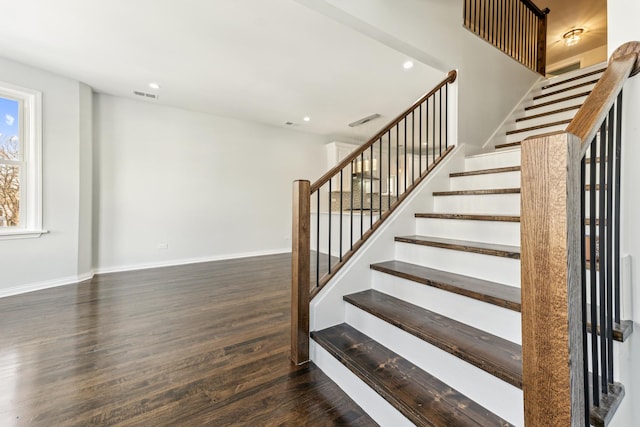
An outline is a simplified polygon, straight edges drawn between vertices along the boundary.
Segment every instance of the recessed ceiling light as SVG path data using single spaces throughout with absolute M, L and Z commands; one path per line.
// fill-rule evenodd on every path
M 414 64 L 412 61 L 407 61 L 403 63 L 403 68 L 407 70 L 413 68 Z
M 306 116 L 302 119 L 306 122 L 309 122 L 310 121 L 310 117 Z
M 150 84 L 149 82 L 149 87 L 153 89 L 160 89 L 160 85 L 159 84 L 155 82 L 151 82 Z

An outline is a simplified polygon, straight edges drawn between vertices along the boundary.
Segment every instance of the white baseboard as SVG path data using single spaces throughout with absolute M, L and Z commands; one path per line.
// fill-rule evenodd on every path
M 174 266 L 216 261 L 280 254 L 290 252 L 290 248 L 281 248 L 272 250 L 258 251 L 238 253 L 185 259 L 169 260 L 160 262 L 133 264 L 121 266 L 109 267 L 99 267 L 90 272 L 85 274 L 46 281 L 17 286 L 0 290 L 0 298 L 66 285 L 75 284 L 92 278 L 96 274 L 101 274 L 139 270 L 163 267 Z
M 76 276 L 71 276 L 63 278 L 17 286 L 0 290 L 0 298 L 21 294 L 67 285 L 74 284 L 87 280 L 90 280 L 94 275 L 94 271 Z
M 104 267 L 98 267 L 94 269 L 94 274 L 100 274 L 138 270 L 191 264 L 242 258 L 280 254 L 290 252 L 290 248 L 281 249 L 237 253 L 193 258 L 179 259 L 156 262 L 132 264 L 122 266 Z

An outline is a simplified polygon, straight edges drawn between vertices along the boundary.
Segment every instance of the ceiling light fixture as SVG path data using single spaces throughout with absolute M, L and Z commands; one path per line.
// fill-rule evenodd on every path
M 407 61 L 403 63 L 403 68 L 407 70 L 413 68 L 414 64 L 412 61 Z
M 582 28 L 575 28 L 563 34 L 563 39 L 565 40 L 565 44 L 568 46 L 573 46 L 577 44 L 581 39 L 582 34 L 584 33 L 584 29 Z
M 306 122 L 309 122 L 310 121 L 310 117 L 306 116 L 302 119 Z
M 154 90 L 160 89 L 160 85 L 159 84 L 155 82 L 151 82 L 150 84 L 149 82 L 149 87 L 152 89 L 156 89 Z

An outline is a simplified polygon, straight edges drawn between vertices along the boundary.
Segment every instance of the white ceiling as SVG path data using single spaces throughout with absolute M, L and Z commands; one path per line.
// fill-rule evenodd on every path
M 607 44 L 607 0 L 534 0 L 535 4 L 542 9 L 548 7 L 551 11 L 548 17 L 547 46 L 547 64 L 552 64 Z M 563 34 L 575 28 L 583 28 L 585 31 L 580 42 L 573 46 L 568 46 L 564 43 Z
M 325 135 L 335 139 L 364 138 L 371 135 L 445 76 L 419 62 L 409 71 L 402 68 L 406 56 L 291 0 L 20 0 L 3 2 L 0 32 L 0 56 L 41 68 L 87 83 L 97 92 L 138 99 L 132 92 L 138 90 L 153 92 L 147 85 L 151 81 L 161 84 L 159 101 L 146 101 L 285 127 L 287 121 L 299 123 L 296 129 Z M 373 113 L 380 113 L 384 117 L 355 130 L 346 124 Z M 311 116 L 311 122 L 303 122 L 303 116 Z

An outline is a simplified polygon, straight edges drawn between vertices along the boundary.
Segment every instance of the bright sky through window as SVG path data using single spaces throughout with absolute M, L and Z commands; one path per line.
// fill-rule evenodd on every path
M 19 133 L 18 111 L 19 105 L 18 101 L 0 97 L 0 147 L 7 149 L 10 142 L 15 143 Z

